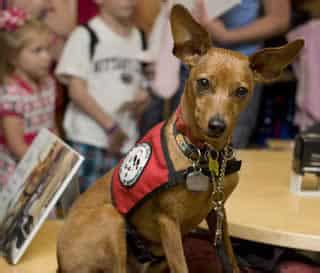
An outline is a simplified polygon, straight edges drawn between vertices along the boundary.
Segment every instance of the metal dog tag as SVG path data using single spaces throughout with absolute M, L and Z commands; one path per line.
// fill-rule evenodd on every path
M 209 187 L 209 179 L 207 176 L 203 175 L 201 171 L 200 170 L 198 171 L 194 171 L 188 174 L 186 180 L 187 189 L 191 191 L 195 191 L 202 192 L 207 191 Z

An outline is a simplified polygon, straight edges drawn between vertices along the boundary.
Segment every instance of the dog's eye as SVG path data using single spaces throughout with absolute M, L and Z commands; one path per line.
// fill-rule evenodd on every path
M 235 96 L 239 98 L 243 98 L 247 96 L 248 92 L 249 92 L 247 88 L 243 87 L 240 87 L 236 89 L 234 93 L 234 97 Z
M 198 92 L 200 92 L 208 90 L 210 87 L 210 82 L 209 80 L 205 78 L 200 78 L 202 79 L 198 79 L 197 82 L 197 88 Z

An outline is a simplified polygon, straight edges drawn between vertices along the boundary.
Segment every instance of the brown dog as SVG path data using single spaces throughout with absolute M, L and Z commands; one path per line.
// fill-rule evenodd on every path
M 221 244 L 225 252 L 231 261 L 233 272 L 239 272 L 233 253 L 227 230 L 223 207 L 223 203 L 238 183 L 237 172 L 228 175 L 228 149 L 233 129 L 240 112 L 247 104 L 253 91 L 254 81 L 269 80 L 276 78 L 298 53 L 303 45 L 303 41 L 299 40 L 278 48 L 265 49 L 248 58 L 236 52 L 218 48 L 211 48 L 209 35 L 200 25 L 196 23 L 186 9 L 181 6 L 175 6 L 170 14 L 174 40 L 174 54 L 190 67 L 190 75 L 187 81 L 179 109 L 162 128 L 161 142 L 165 143 L 171 168 L 174 172 L 183 174 L 169 177 L 177 180 L 174 185 L 164 187 L 152 194 L 127 215 L 118 209 L 124 204 L 118 203 L 113 194 L 118 190 L 130 193 L 128 188 L 140 187 L 143 183 L 135 180 L 140 178 L 139 168 L 135 169 L 135 179 L 129 179 L 131 166 L 146 167 L 150 158 L 148 153 L 138 159 L 138 151 L 125 158 L 116 169 L 120 174 L 114 175 L 114 169 L 100 179 L 84 194 L 79 198 L 69 214 L 58 240 L 58 273 L 83 273 L 106 272 L 110 273 L 141 272 L 162 272 L 169 268 L 172 273 L 188 273 L 183 250 L 182 236 L 198 226 L 214 208 L 217 213 L 217 245 Z M 141 265 L 133 254 L 128 242 L 128 223 L 137 231 L 139 242 L 144 242 L 154 257 L 160 258 L 145 266 Z M 118 178 L 122 184 L 117 187 L 114 183 Z M 155 151 L 153 146 L 142 151 Z M 218 234 L 223 229 L 222 239 Z

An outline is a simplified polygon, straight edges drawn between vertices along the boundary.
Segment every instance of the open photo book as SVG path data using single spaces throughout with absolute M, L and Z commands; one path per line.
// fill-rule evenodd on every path
M 43 223 L 49 214 L 51 213 L 62 194 L 72 179 L 75 175 L 83 160 L 83 157 L 72 149 L 60 139 L 46 129 L 43 128 L 30 147 L 6 185 L 1 189 L 0 194 L 0 253 L 7 258 L 10 263 L 16 264 L 19 260 Z

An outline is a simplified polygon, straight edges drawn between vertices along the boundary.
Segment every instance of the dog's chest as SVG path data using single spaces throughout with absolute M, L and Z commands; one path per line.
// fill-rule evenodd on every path
M 193 192 L 187 189 L 183 180 L 181 183 L 177 186 L 169 189 L 158 194 L 156 198 L 149 199 L 138 209 L 134 213 L 131 219 L 133 223 L 142 235 L 152 241 L 160 241 L 159 233 L 154 231 L 159 229 L 158 214 L 159 213 L 165 214 L 178 221 L 182 234 L 186 234 L 199 225 L 207 216 L 211 209 L 211 184 L 208 191 L 204 192 Z
M 186 229 L 192 228 L 198 225 L 207 215 L 211 209 L 211 205 L 212 185 L 209 186 L 207 191 L 192 191 L 188 190 L 185 183 L 181 183 L 180 185 L 164 193 L 159 197 L 160 207 L 164 208 L 168 208 L 167 213 L 170 213 L 178 219 L 182 227 Z

